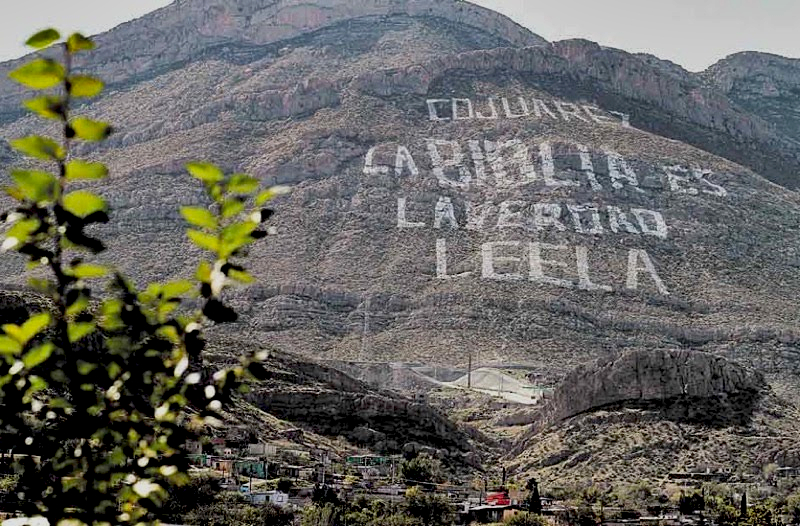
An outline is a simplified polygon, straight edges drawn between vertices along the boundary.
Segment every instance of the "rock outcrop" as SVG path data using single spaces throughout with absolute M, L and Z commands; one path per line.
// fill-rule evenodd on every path
M 653 350 L 649 351 L 627 351 L 616 357 L 602 359 L 581 366 L 569 373 L 533 416 L 531 428 L 517 447 L 516 452 L 524 450 L 535 435 L 547 427 L 583 413 L 624 408 L 656 408 L 664 418 L 715 426 L 747 425 L 759 400 L 767 390 L 767 384 L 762 374 L 743 367 L 724 358 L 701 352 L 686 350 Z
M 800 59 L 792 59 L 766 53 L 744 52 L 732 55 L 715 64 L 700 75 L 706 83 L 725 94 L 738 105 L 750 112 L 757 114 L 770 123 L 781 133 L 794 140 L 796 145 L 800 140 L 800 112 L 798 112 L 798 98 L 800 98 Z
M 280 418 L 303 426 L 319 434 L 331 436 L 342 436 L 359 445 L 387 453 L 399 453 L 406 444 L 415 443 L 446 450 L 457 456 L 473 449 L 468 435 L 427 403 L 415 401 L 402 395 L 374 388 L 352 378 L 337 370 L 318 364 L 297 360 L 282 354 L 275 354 L 267 363 L 268 381 L 255 387 L 246 397 L 253 405 Z

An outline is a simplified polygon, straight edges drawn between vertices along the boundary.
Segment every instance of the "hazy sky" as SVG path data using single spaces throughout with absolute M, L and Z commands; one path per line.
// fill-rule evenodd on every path
M 678 63 L 690 70 L 700 70 L 729 54 L 744 50 L 766 51 L 793 57 L 800 57 L 800 1 L 796 0 L 475 0 L 479 4 L 500 11 L 549 40 L 580 37 L 633 52 L 647 52 Z M 23 55 L 25 50 L 21 43 L 35 30 L 51 25 L 68 30 L 80 30 L 93 35 L 172 2 L 165 0 L 0 0 L 4 14 L 0 21 L 0 61 Z

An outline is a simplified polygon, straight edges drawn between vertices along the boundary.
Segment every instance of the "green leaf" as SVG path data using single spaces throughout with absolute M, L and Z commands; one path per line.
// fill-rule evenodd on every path
M 90 305 L 89 299 L 86 295 L 81 295 L 68 307 L 66 312 L 68 316 L 75 316 L 86 310 Z
M 108 330 L 116 330 L 124 327 L 125 325 L 121 319 L 121 313 L 123 308 L 123 304 L 121 300 L 114 298 L 110 299 L 104 300 L 101 306 L 101 312 L 100 323 L 102 327 Z
M 259 206 L 260 206 L 278 196 L 287 194 L 290 190 L 290 188 L 286 186 L 276 186 L 265 190 L 259 193 L 254 202 Z
M 104 266 L 93 264 L 79 264 L 72 268 L 71 272 L 73 276 L 79 279 L 87 279 L 103 277 L 107 274 L 107 270 Z
M 244 271 L 236 270 L 230 270 L 228 274 L 229 277 L 241 283 L 247 284 L 251 284 L 255 282 L 255 278 L 254 278 L 248 273 Z
M 64 80 L 65 72 L 64 67 L 60 64 L 52 59 L 38 58 L 9 73 L 9 77 L 19 83 L 28 87 L 39 90 L 51 88 L 59 84 Z
M 91 98 L 96 96 L 101 93 L 104 87 L 104 83 L 99 79 L 94 77 L 82 75 L 77 75 L 69 77 L 70 90 L 70 94 L 74 97 Z
M 68 50 L 72 53 L 74 53 L 85 50 L 90 50 L 94 49 L 95 45 L 93 41 L 79 33 L 74 33 L 67 38 L 67 44 Z
M 31 385 L 27 391 L 25 396 L 29 396 L 35 393 L 46 389 L 49 385 L 47 381 L 40 377 L 35 375 L 30 375 L 29 380 Z
M 223 172 L 216 166 L 210 163 L 196 162 L 187 164 L 186 168 L 191 175 L 205 183 L 216 183 L 221 181 L 225 178 Z
M 196 279 L 202 283 L 206 283 L 210 282 L 210 278 L 212 270 L 211 264 L 207 261 L 202 261 L 198 266 L 198 268 L 195 274 Z
M 257 226 L 256 224 L 250 221 L 242 221 L 244 222 L 235 223 L 223 229 L 221 238 L 223 242 L 232 242 L 247 239 Z
M 165 284 L 162 289 L 162 296 L 166 299 L 172 299 L 183 295 L 193 290 L 195 285 L 191 281 L 185 280 L 180 280 Z
M 37 49 L 41 49 L 49 46 L 54 42 L 61 38 L 59 32 L 54 29 L 50 28 L 41 31 L 35 34 L 28 39 L 25 44 L 30 47 Z
M 240 194 L 249 194 L 255 191 L 259 186 L 259 180 L 246 174 L 235 174 L 232 175 L 227 188 L 229 193 Z
M 64 196 L 63 203 L 66 210 L 76 216 L 84 218 L 96 212 L 105 211 L 107 206 L 105 200 L 91 192 L 83 190 L 79 190 L 68 193 Z
M 80 375 L 87 375 L 97 368 L 97 364 L 95 364 L 83 361 L 78 361 L 78 371 Z
M 191 241 L 199 247 L 210 251 L 217 252 L 219 248 L 219 241 L 215 236 L 196 230 L 190 230 L 187 231 L 187 235 Z
M 3 331 L 20 345 L 24 346 L 48 326 L 51 320 L 49 313 L 41 313 L 31 317 L 21 326 L 13 324 L 6 324 L 2 326 Z
M 61 113 L 63 106 L 63 101 L 60 97 L 50 96 L 43 96 L 40 97 L 24 101 L 24 105 L 30 110 L 45 118 L 52 119 L 58 119 L 61 117 Z
M 51 317 L 49 313 L 45 312 L 34 315 L 35 316 L 30 317 L 21 327 L 21 331 L 26 343 L 32 339 L 50 325 Z
M 24 170 L 14 170 L 10 175 L 25 198 L 33 202 L 54 201 L 56 197 L 58 182 L 55 176 L 49 173 L 35 170 L 28 171 Z
M 59 160 L 64 158 L 65 154 L 64 150 L 61 146 L 51 139 L 39 136 L 30 136 L 13 140 L 10 143 L 13 148 L 29 156 L 40 159 L 47 160 Z
M 258 227 L 254 222 L 247 221 L 230 225 L 222 231 L 221 240 L 220 257 L 225 258 L 236 252 L 235 251 L 254 239 L 249 235 Z
M 51 342 L 48 342 L 36 347 L 24 355 L 22 361 L 25 366 L 30 369 L 46 361 L 51 355 L 56 346 Z
M 0 355 L 15 355 L 20 353 L 23 348 L 18 341 L 7 336 L 0 336 Z
M 67 163 L 65 176 L 69 180 L 102 179 L 106 177 L 108 173 L 107 167 L 103 163 L 87 162 L 79 160 L 74 160 Z
M 37 219 L 24 219 L 13 224 L 13 225 L 5 234 L 5 240 L 3 244 L 3 248 L 18 249 L 28 242 L 30 236 L 39 229 L 41 222 Z M 11 239 L 16 240 L 15 244 L 11 244 Z M 7 247 L 7 243 L 12 246 Z
M 90 322 L 81 322 L 79 323 L 70 323 L 68 326 L 68 336 L 70 343 L 74 343 L 78 341 L 88 335 L 95 331 L 95 324 Z
M 85 117 L 78 117 L 71 122 L 70 124 L 76 135 L 79 138 L 86 141 L 102 141 L 110 135 L 111 131 L 110 125 L 104 122 L 95 121 Z
M 213 229 L 217 228 L 218 223 L 216 218 L 208 209 L 200 207 L 182 207 L 180 211 L 185 220 L 192 225 L 203 228 Z
M 222 217 L 226 219 L 235 216 L 244 210 L 245 206 L 243 202 L 236 198 L 231 198 L 224 201 L 221 207 L 221 211 Z

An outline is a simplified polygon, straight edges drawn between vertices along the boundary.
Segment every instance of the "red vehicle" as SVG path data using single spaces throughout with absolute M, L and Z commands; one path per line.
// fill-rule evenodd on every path
M 486 504 L 498 506 L 509 505 L 511 504 L 509 496 L 507 492 L 503 491 L 504 492 L 496 492 L 488 493 L 486 499 Z

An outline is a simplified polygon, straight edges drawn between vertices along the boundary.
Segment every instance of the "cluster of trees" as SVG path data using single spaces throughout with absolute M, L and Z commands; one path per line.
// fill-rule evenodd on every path
M 238 493 L 221 491 L 219 479 L 211 477 L 196 477 L 185 485 L 171 487 L 167 498 L 161 510 L 164 521 L 176 524 L 202 524 L 210 526 L 292 526 L 295 521 L 295 513 L 269 504 L 252 505 L 245 496 Z
M 370 501 L 364 498 L 360 498 L 352 502 L 343 502 L 333 492 L 321 490 L 314 492 L 313 505 L 304 510 L 301 521 L 302 526 L 451 526 L 455 517 L 455 508 L 446 497 L 427 492 L 415 485 L 407 490 L 403 503 L 390 503 L 379 500 Z
M 436 483 L 444 482 L 442 463 L 427 453 L 423 452 L 411 458 L 405 459 L 400 465 L 400 475 L 407 485 L 418 485 L 426 489 L 432 490 Z

